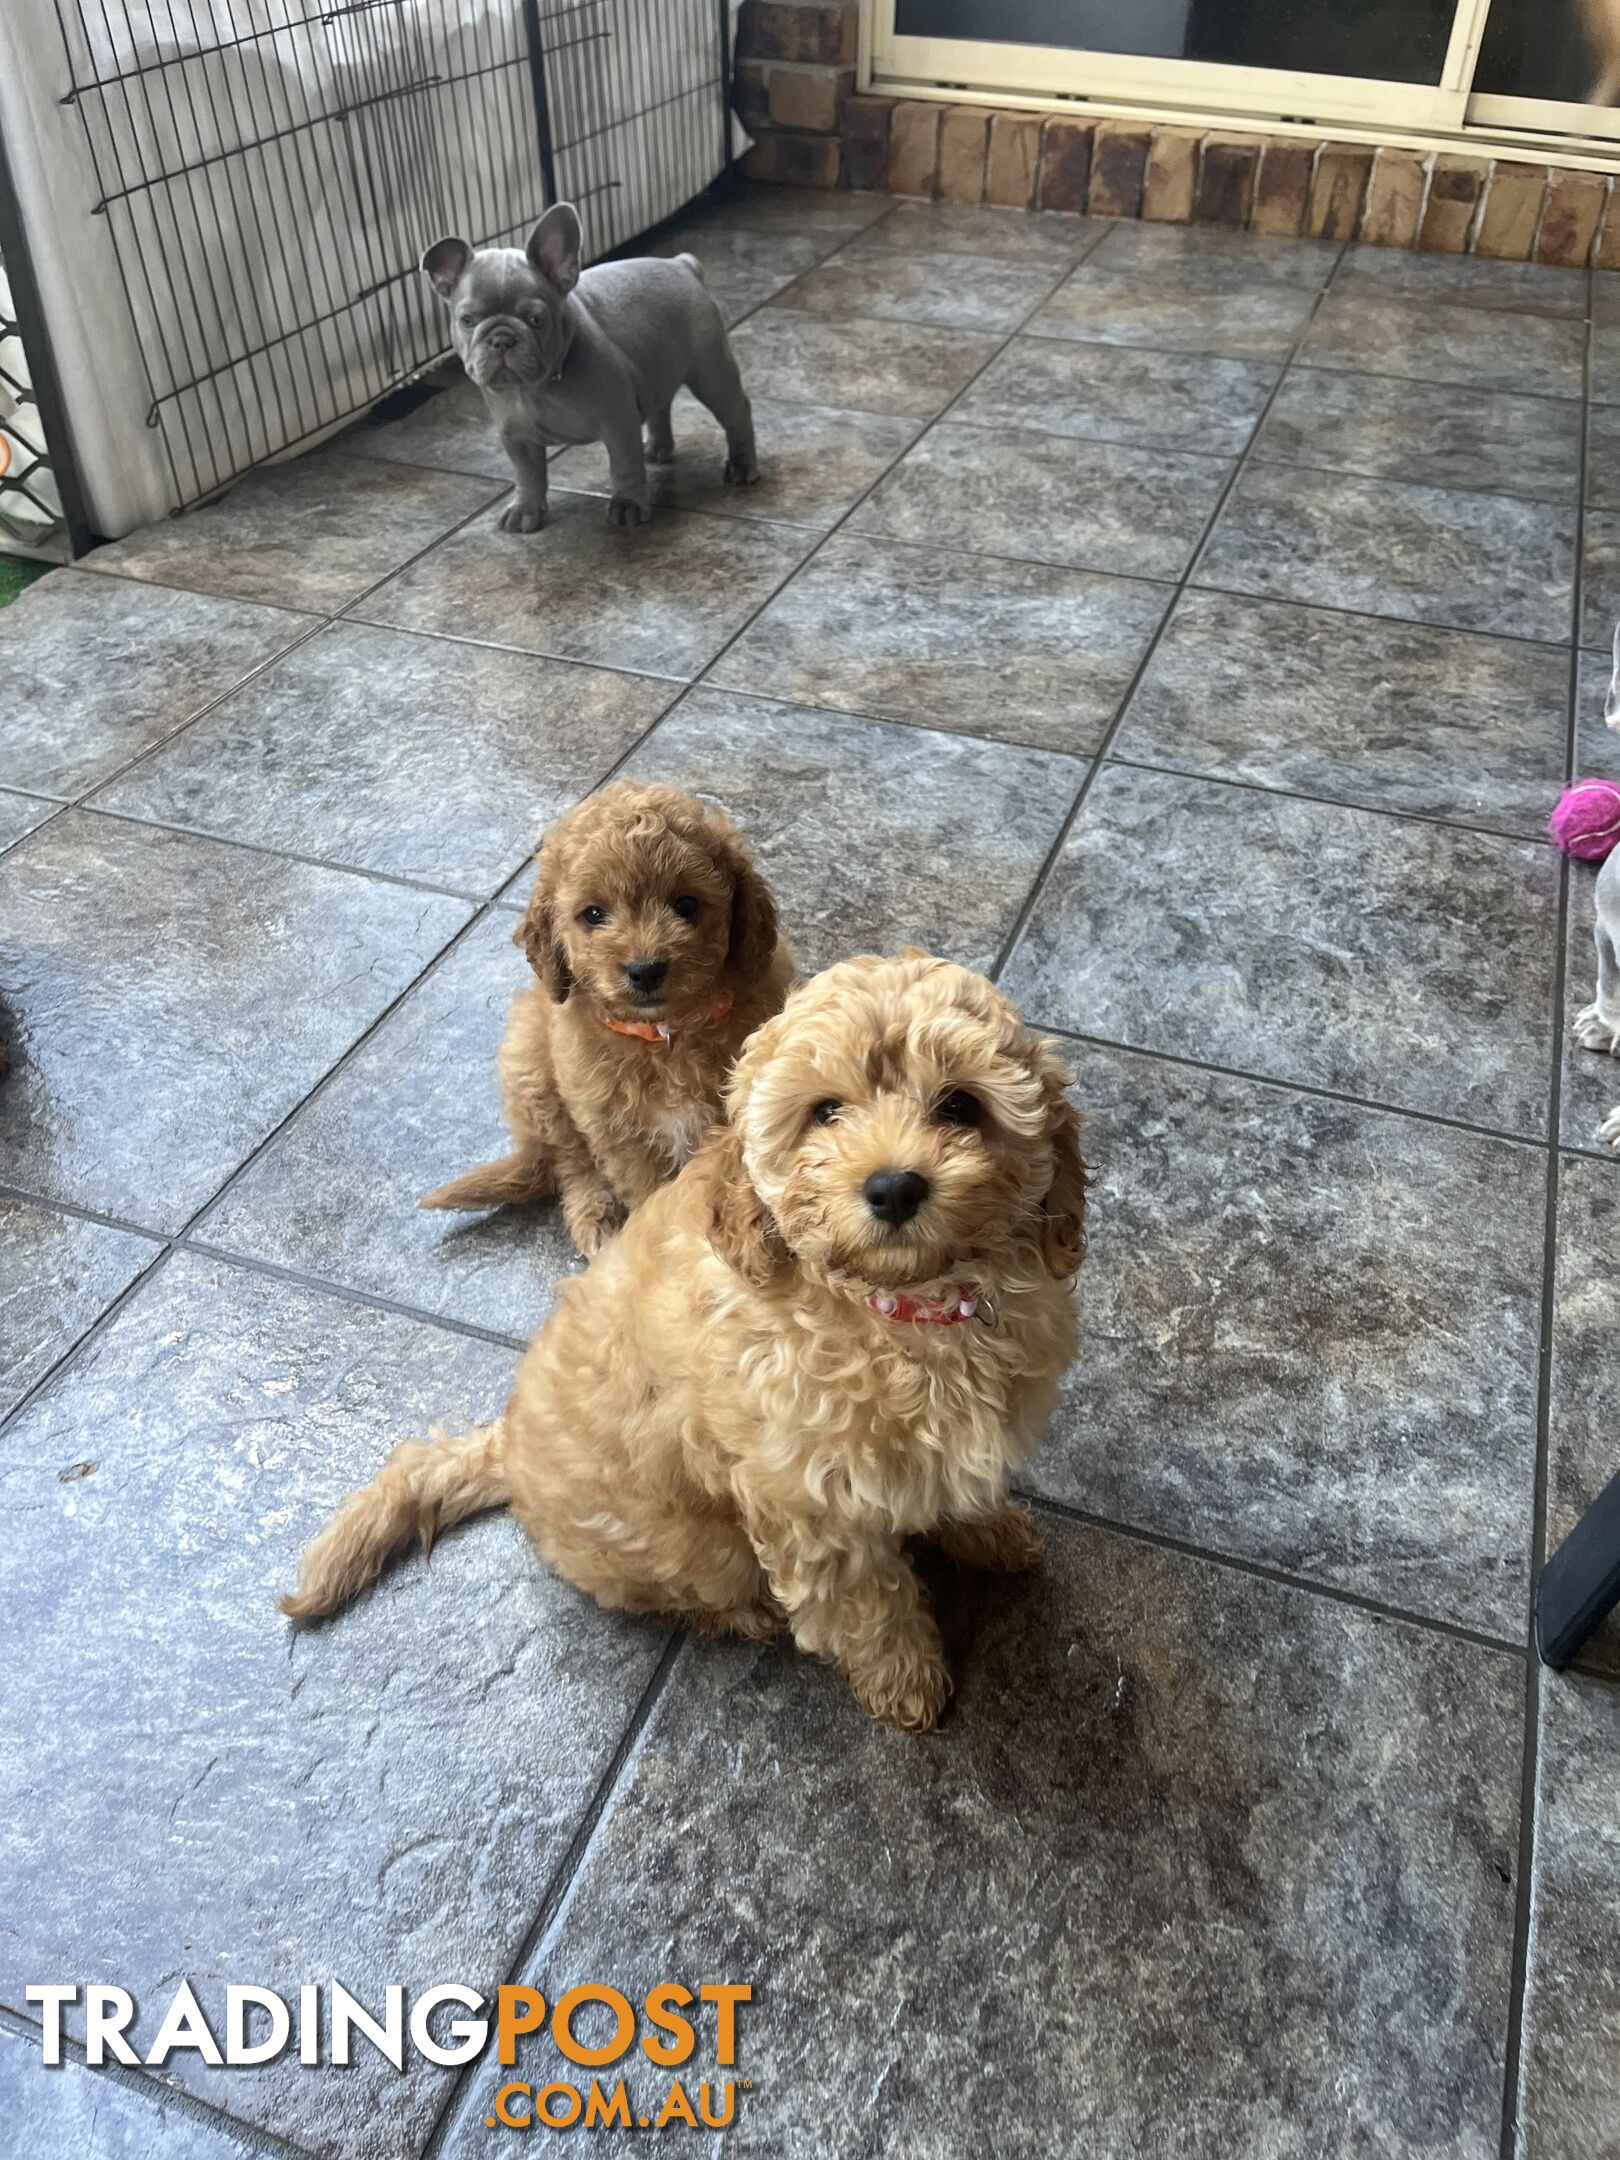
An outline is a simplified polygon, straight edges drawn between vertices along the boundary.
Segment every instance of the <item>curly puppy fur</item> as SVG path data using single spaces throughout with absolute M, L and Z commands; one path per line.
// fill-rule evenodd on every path
M 941 1640 L 903 1541 L 926 1534 L 967 1564 L 1026 1569 L 1040 1557 L 1034 1522 L 1006 1498 L 1008 1471 L 1032 1452 L 1075 1344 L 1072 1280 L 1082 1259 L 1086 1176 L 1063 1063 L 987 980 L 938 959 L 850 960 L 811 980 L 749 1041 L 727 1088 L 728 1121 L 678 1177 L 647 1200 L 585 1274 L 562 1285 L 558 1307 L 529 1347 L 506 1411 L 491 1426 L 431 1445 L 408 1441 L 312 1542 L 284 1610 L 298 1621 L 329 1614 L 373 1579 L 394 1552 L 477 1510 L 508 1504 L 546 1560 L 607 1607 L 678 1615 L 710 1628 L 759 1638 L 786 1626 L 804 1650 L 835 1662 L 867 1710 L 912 1730 L 932 1727 L 950 1693 Z M 967 1283 L 980 1294 L 981 1317 L 953 1325 L 885 1318 L 868 1302 L 875 1295 L 944 1296 Z M 927 1182 L 917 1211 L 896 1228 L 873 1211 L 868 1181 L 899 1168 Z
M 576 806 L 547 833 L 540 848 L 533 896 L 516 935 L 539 981 L 514 999 L 497 1061 L 513 1152 L 439 1187 L 419 1203 L 423 1208 L 480 1209 L 560 1195 L 568 1231 L 587 1257 L 601 1248 L 625 1216 L 693 1155 L 720 1114 L 723 1084 L 747 1035 L 778 1009 L 798 976 L 791 949 L 779 937 L 775 907 L 736 830 L 719 811 L 671 787 L 617 781 Z M 610 1021 L 667 1026 L 668 1039 L 651 1041 L 613 1031 Z M 665 974 L 650 990 L 638 990 L 628 970 L 662 966 Z M 712 1016 L 727 996 L 730 1011 Z

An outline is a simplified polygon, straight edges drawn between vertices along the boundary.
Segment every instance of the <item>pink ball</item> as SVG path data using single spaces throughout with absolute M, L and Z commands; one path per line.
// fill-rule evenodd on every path
M 1581 860 L 1599 861 L 1605 858 L 1620 840 L 1620 784 L 1602 779 L 1588 779 L 1577 782 L 1562 793 L 1549 821 L 1549 833 L 1565 853 Z

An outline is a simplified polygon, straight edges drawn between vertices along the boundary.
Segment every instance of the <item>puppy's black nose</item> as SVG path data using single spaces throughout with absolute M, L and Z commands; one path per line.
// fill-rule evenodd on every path
M 638 959 L 626 964 L 624 972 L 632 988 L 643 995 L 650 994 L 662 987 L 668 972 L 668 963 L 662 960 Z
M 891 1227 L 901 1227 L 913 1217 L 927 1198 L 931 1189 L 927 1178 L 915 1171 L 886 1169 L 874 1173 L 864 1182 L 863 1195 L 872 1213 Z

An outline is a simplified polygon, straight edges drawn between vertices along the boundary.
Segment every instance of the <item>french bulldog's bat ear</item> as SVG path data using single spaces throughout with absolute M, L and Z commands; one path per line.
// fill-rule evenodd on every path
M 1604 723 L 1612 730 L 1620 732 L 1620 624 L 1616 625 L 1613 646 L 1613 667 L 1604 707 Z
M 458 237 L 448 237 L 436 241 L 421 257 L 420 268 L 441 296 L 448 299 L 472 258 L 474 250 L 465 240 Z
M 558 203 L 547 211 L 530 233 L 526 246 L 527 257 L 563 296 L 571 291 L 579 276 L 582 239 L 581 222 L 575 209 L 570 203 Z

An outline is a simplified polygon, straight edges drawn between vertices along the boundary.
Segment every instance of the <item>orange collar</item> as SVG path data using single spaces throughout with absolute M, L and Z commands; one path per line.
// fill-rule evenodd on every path
M 671 1047 L 674 1036 L 697 1024 L 725 1018 L 732 1011 L 734 1001 L 731 993 L 724 993 L 715 1003 L 705 1010 L 688 1015 L 676 1022 L 618 1020 L 601 1013 L 597 1015 L 605 1027 L 616 1034 L 651 1043 L 661 1043 L 666 1047 Z
M 978 1294 L 968 1285 L 958 1285 L 955 1289 L 937 1298 L 914 1298 L 904 1293 L 881 1292 L 870 1295 L 866 1301 L 870 1309 L 882 1317 L 897 1322 L 927 1322 L 945 1325 L 959 1324 L 975 1317 L 979 1306 Z

